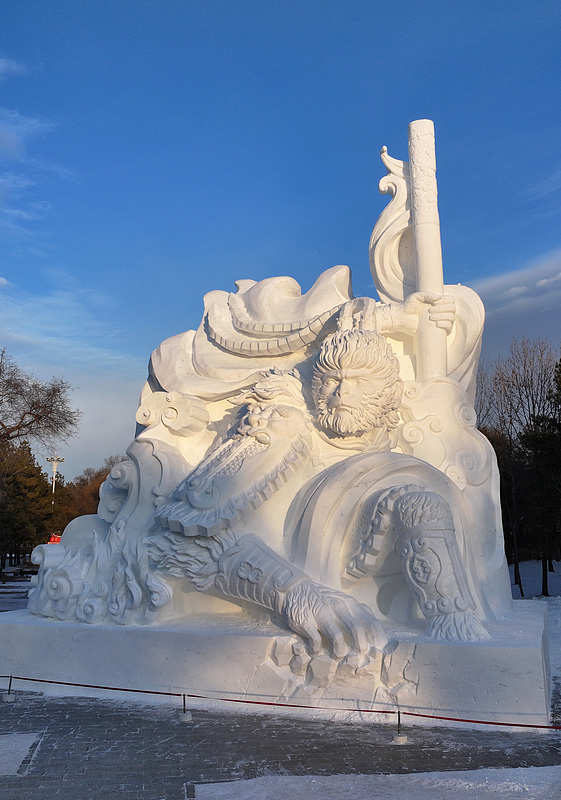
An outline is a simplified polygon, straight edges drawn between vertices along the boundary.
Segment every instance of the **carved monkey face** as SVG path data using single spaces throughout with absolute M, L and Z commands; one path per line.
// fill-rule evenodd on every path
M 380 387 L 378 380 L 363 368 L 326 370 L 321 376 L 321 384 L 314 398 L 320 423 L 340 435 L 352 435 L 380 426 L 381 408 L 375 401 L 375 396 Z
M 401 398 L 402 383 L 399 377 L 399 365 L 397 359 L 384 339 L 376 333 L 353 329 L 349 331 L 341 331 L 328 337 L 323 343 L 314 366 L 311 386 L 319 425 L 341 436 L 359 435 L 380 428 L 391 431 L 398 423 L 397 409 Z

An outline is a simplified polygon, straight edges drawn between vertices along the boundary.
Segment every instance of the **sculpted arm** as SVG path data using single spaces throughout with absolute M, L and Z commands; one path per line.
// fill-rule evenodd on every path
M 382 649 L 387 641 L 381 626 L 368 609 L 346 594 L 317 584 L 305 573 L 282 557 L 254 533 L 247 533 L 247 520 L 242 533 L 236 532 L 235 522 L 246 517 L 282 486 L 289 482 L 310 457 L 310 440 L 307 417 L 301 409 L 276 402 L 263 402 L 266 394 L 280 398 L 275 388 L 280 382 L 276 373 L 262 388 L 258 402 L 250 405 L 233 438 L 227 440 L 212 452 L 177 488 L 161 505 L 158 512 L 164 530 L 151 541 L 151 557 L 156 569 L 175 576 L 189 578 L 197 590 L 215 592 L 261 606 L 273 612 L 293 631 L 304 638 L 313 654 L 319 653 L 326 645 L 334 658 L 341 659 L 350 653 L 366 654 L 373 647 Z
M 313 655 L 322 652 L 325 643 L 334 659 L 340 660 L 352 652 L 364 656 L 372 649 L 382 649 L 388 641 L 381 626 L 366 606 L 359 604 L 353 597 L 314 582 L 308 575 L 284 559 L 269 547 L 256 535 L 248 534 L 238 537 L 229 529 L 209 537 L 189 538 L 170 532 L 156 541 L 152 548 L 152 557 L 159 569 L 173 575 L 189 578 L 198 591 L 217 591 L 224 595 L 259 605 L 277 614 L 288 627 L 304 639 Z
M 407 297 L 402 303 L 378 303 L 370 298 L 357 298 L 345 304 L 341 309 L 339 327 L 349 329 L 360 327 L 376 331 L 381 334 L 398 333 L 409 335 L 416 335 L 420 314 L 426 309 L 430 319 L 436 327 L 445 330 L 447 334 L 451 332 L 455 321 L 456 309 L 455 298 L 451 295 L 440 295 L 433 292 L 415 292 Z

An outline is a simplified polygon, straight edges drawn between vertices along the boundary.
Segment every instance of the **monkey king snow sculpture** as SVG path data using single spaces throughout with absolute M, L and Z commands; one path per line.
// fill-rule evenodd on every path
M 496 463 L 489 442 L 477 431 L 473 402 L 484 311 L 478 296 L 465 286 L 443 287 L 438 220 L 432 124 L 422 120 L 410 125 L 410 163 L 381 154 L 388 171 L 380 186 L 393 197 L 375 226 L 371 243 L 371 269 L 381 301 L 353 297 L 348 267 L 327 269 L 305 295 L 293 279 L 239 280 L 235 294 L 218 291 L 207 293 L 200 328 L 166 340 L 154 354 L 136 418 L 139 426 L 125 462 L 116 465 L 102 487 L 98 514 L 72 521 L 59 544 L 38 547 L 34 556 L 41 569 L 28 606 L 34 614 L 87 623 L 156 624 L 202 614 L 239 616 L 242 625 L 267 623 L 298 637 L 292 652 L 309 659 L 322 655 L 337 664 L 366 665 L 406 628 L 437 640 L 480 641 L 488 637 L 486 622 L 497 619 L 510 608 L 510 583 L 503 550 Z

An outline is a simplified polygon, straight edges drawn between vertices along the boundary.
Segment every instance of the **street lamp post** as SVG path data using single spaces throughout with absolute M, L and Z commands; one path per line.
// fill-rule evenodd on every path
M 59 457 L 55 452 L 55 455 L 50 457 L 46 457 L 47 462 L 51 463 L 53 475 L 52 476 L 52 499 L 51 504 L 54 505 L 54 496 L 56 480 L 56 475 L 59 465 L 65 461 L 65 457 Z

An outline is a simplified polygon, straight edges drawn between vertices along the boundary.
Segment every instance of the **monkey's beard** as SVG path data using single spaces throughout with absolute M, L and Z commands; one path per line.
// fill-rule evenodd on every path
M 384 415 L 378 403 L 372 397 L 364 396 L 362 407 L 355 409 L 349 409 L 345 407 L 328 408 L 325 399 L 320 394 L 315 397 L 318 421 L 321 426 L 341 436 L 352 436 L 371 431 L 384 425 Z

